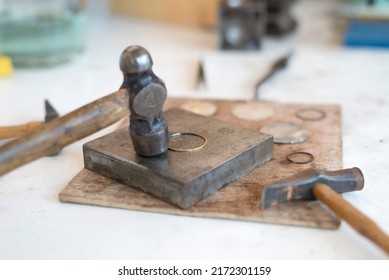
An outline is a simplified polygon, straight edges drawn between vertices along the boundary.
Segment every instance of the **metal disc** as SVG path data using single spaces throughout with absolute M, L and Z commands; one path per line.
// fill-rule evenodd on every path
M 236 118 L 244 120 L 257 121 L 265 119 L 272 117 L 275 113 L 275 111 L 273 107 L 267 104 L 261 103 L 254 102 L 250 103 L 245 103 L 239 104 L 233 107 L 232 109 L 232 113 Z
M 181 105 L 180 108 L 190 112 L 205 116 L 211 116 L 215 114 L 217 110 L 217 106 L 214 104 L 210 102 L 206 101 L 191 101 Z
M 309 108 L 304 108 L 300 109 L 296 112 L 296 116 L 301 119 L 307 121 L 318 121 L 324 119 L 326 115 L 326 113 L 322 110 L 315 108 L 311 108 L 307 107 Z
M 267 125 L 261 128 L 260 131 L 264 133 L 272 135 L 274 139 L 273 140 L 274 143 L 283 144 L 295 144 L 303 142 L 307 140 L 310 136 L 309 132 L 302 127 L 296 124 L 290 123 L 284 123 L 275 123 Z

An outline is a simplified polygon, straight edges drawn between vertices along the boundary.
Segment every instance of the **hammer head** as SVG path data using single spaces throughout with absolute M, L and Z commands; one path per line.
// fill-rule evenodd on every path
M 123 51 L 120 60 L 120 67 L 123 73 L 124 77 L 122 88 L 127 88 L 129 95 L 130 122 L 129 131 L 134 149 L 139 156 L 151 157 L 163 154 L 169 148 L 169 138 L 168 125 L 165 119 L 162 111 L 167 95 L 167 90 L 164 82 L 155 75 L 152 70 L 152 59 L 148 51 L 140 46 L 130 46 Z
M 363 188 L 364 182 L 363 174 L 359 168 L 353 168 L 335 171 L 323 171 L 311 168 L 300 173 L 270 185 L 264 186 L 262 190 L 261 199 L 261 208 L 264 209 L 269 207 L 286 201 L 297 200 L 316 200 L 312 192 L 312 188 L 318 183 L 326 184 L 338 193 L 350 192 L 360 190 Z
M 50 121 L 59 117 L 59 115 L 58 113 L 47 99 L 45 101 L 45 117 L 44 122 L 46 123 Z
M 44 122 L 47 123 L 59 117 L 59 113 L 58 113 L 47 99 L 45 101 L 45 115 Z M 50 155 L 51 156 L 56 156 L 60 153 L 62 149 Z

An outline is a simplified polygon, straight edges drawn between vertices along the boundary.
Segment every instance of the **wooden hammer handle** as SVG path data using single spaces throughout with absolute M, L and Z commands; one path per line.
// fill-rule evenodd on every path
M 18 137 L 27 132 L 42 124 L 42 122 L 30 122 L 25 124 L 13 126 L 6 126 L 0 127 L 0 139 L 5 139 L 14 138 Z
M 375 243 L 381 248 L 389 255 L 389 238 L 383 230 L 375 223 L 369 218 L 363 214 L 353 206 L 344 199 L 337 193 L 328 186 L 324 184 L 319 183 L 314 186 L 312 191 L 316 198 L 320 200 L 324 203 L 340 217 L 343 219 L 357 231 L 362 235 L 366 237 Z
M 122 89 L 118 91 L 99 99 L 80 108 L 62 117 L 53 120 L 36 128 L 20 137 L 0 147 L 0 175 L 4 174 L 22 165 L 44 156 L 53 154 L 59 151 L 64 147 L 72 143 L 104 128 L 118 121 L 129 114 L 128 105 L 129 99 L 127 89 Z

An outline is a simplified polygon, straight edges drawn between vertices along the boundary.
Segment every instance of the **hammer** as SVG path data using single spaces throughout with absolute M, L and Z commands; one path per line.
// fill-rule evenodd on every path
M 41 125 L 59 117 L 58 113 L 50 103 L 48 100 L 45 100 L 45 115 L 44 122 L 40 121 L 35 121 L 24 124 L 13 126 L 6 126 L 0 127 L 0 140 L 3 139 L 16 138 L 24 134 Z
M 166 89 L 163 82 L 151 71 L 152 62 L 151 57 L 145 49 L 139 46 L 134 46 L 126 49 L 121 55 L 120 66 L 124 76 L 124 82 L 119 90 L 92 102 L 63 116 L 37 127 L 8 143 L 0 147 L 0 176 L 36 159 L 55 153 L 70 144 L 102 129 L 118 121 L 131 113 L 139 122 L 134 121 L 134 131 L 138 133 L 130 136 L 140 149 L 137 153 L 146 156 L 151 156 L 162 153 L 168 146 L 168 134 L 167 125 L 162 115 L 162 106 L 166 96 Z M 142 124 L 148 123 L 146 127 Z
M 382 229 L 370 219 L 341 197 L 339 193 L 361 190 L 364 184 L 363 174 L 359 168 L 353 168 L 335 171 L 321 171 L 312 168 L 278 182 L 263 187 L 261 197 L 261 208 L 264 209 L 269 207 L 286 201 L 299 200 L 312 200 L 317 199 L 321 201 L 343 219 L 357 231 L 375 243 L 389 255 L 389 238 Z

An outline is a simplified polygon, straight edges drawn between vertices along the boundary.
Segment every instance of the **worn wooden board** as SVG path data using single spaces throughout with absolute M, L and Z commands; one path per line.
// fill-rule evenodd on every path
M 214 194 L 188 210 L 182 210 L 140 191 L 117 182 L 85 169 L 80 172 L 64 189 L 59 195 L 60 201 L 153 212 L 201 217 L 218 218 L 292 225 L 334 229 L 338 227 L 341 222 L 323 204 L 317 201 L 302 202 L 290 202 L 264 210 L 260 210 L 260 195 L 262 186 L 287 177 L 309 167 L 327 170 L 336 170 L 342 168 L 341 111 L 339 106 L 329 105 L 283 104 L 259 101 L 252 101 L 272 108 L 275 113 L 272 117 L 258 121 L 251 121 L 239 119 L 231 112 L 234 107 L 248 101 L 208 100 L 217 106 L 217 111 L 212 117 L 228 122 L 257 130 L 264 125 L 280 121 L 296 123 L 301 125 L 310 132 L 311 136 L 306 142 L 291 145 L 279 144 L 274 144 L 272 160 Z M 296 112 L 303 108 L 314 108 L 322 110 L 325 114 L 324 119 L 313 121 L 302 120 L 296 116 Z M 289 162 L 286 157 L 291 151 L 303 151 L 311 153 L 315 160 L 307 164 L 298 164 Z M 169 99 L 165 108 L 179 107 L 192 101 L 185 99 Z

